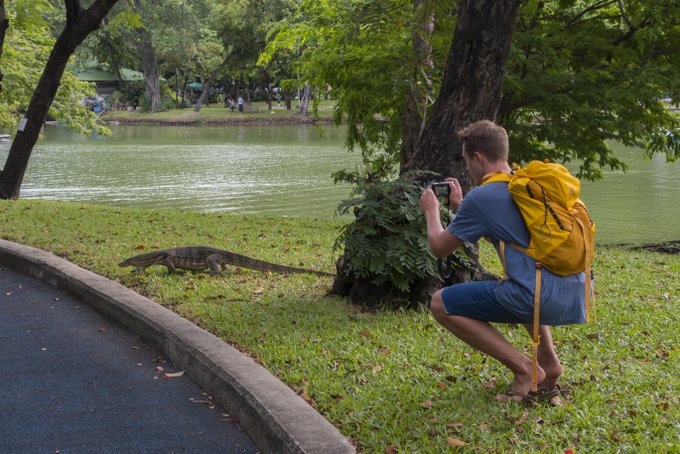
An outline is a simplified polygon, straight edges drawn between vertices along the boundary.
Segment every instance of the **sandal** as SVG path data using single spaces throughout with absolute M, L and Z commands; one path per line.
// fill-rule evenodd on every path
M 557 388 L 554 388 L 549 390 L 545 389 L 540 389 L 536 392 L 523 393 L 517 392 L 511 390 L 505 393 L 496 395 L 496 400 L 500 402 L 512 402 L 534 404 L 544 402 L 550 402 L 552 398 L 560 395 L 562 391 Z
M 568 388 L 563 388 L 558 384 L 556 384 L 554 388 L 549 389 L 545 387 L 542 387 L 539 383 L 539 393 L 552 393 L 552 396 L 559 395 L 564 397 L 568 395 L 569 395 L 570 392 Z
M 517 392 L 511 390 L 505 393 L 496 395 L 496 400 L 500 402 L 505 402 L 528 403 L 534 403 L 537 401 L 535 397 L 530 394 L 526 394 Z

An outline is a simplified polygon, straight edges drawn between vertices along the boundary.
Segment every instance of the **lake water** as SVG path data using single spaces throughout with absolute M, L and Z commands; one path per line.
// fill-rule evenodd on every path
M 330 174 L 338 169 L 354 167 L 360 160 L 358 153 L 349 153 L 343 148 L 345 128 L 324 127 L 321 137 L 317 127 L 309 125 L 285 126 L 220 126 L 210 127 L 113 126 L 113 137 L 86 137 L 77 135 L 64 127 L 48 126 L 45 130 L 45 139 L 36 146 L 20 193 L 23 198 L 64 200 L 129 206 L 322 218 L 332 218 L 339 202 L 349 194 L 349 185 L 334 185 Z M 666 163 L 662 155 L 643 161 L 641 150 L 616 147 L 616 154 L 631 166 L 627 173 L 606 171 L 604 181 L 584 182 L 582 194 L 598 227 L 597 242 L 652 242 L 680 239 L 680 163 Z M 0 164 L 4 164 L 10 144 L 0 144 Z

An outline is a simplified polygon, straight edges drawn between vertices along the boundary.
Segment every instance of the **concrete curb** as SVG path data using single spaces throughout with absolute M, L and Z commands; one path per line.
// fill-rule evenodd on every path
M 245 431 L 264 452 L 281 453 L 354 453 L 355 449 L 341 433 L 300 397 L 261 366 L 218 338 L 169 310 L 117 283 L 79 267 L 48 252 L 0 239 L 0 263 L 39 279 L 68 292 L 146 338 L 156 343 L 167 356 L 236 417 Z

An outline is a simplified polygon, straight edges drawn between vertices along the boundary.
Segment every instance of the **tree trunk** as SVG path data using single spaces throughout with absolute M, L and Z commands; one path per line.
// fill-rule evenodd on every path
M 304 117 L 308 116 L 308 109 L 312 91 L 312 86 L 306 83 L 303 93 L 300 106 L 299 115 Z
M 292 110 L 292 93 L 289 91 L 285 91 L 284 94 L 285 105 L 287 110 Z
M 139 48 L 142 56 L 143 69 L 146 85 L 146 95 L 149 102 L 149 108 L 150 112 L 158 112 L 163 110 L 160 88 L 160 80 L 159 69 L 155 50 L 152 44 L 150 33 L 143 30 L 139 32 L 142 36 L 139 44 Z
M 101 22 L 118 0 L 96 0 L 85 11 L 81 6 L 79 0 L 65 0 L 67 20 L 64 29 L 56 41 L 28 107 L 25 118 L 22 122 L 23 127 L 19 129 L 13 141 L 4 167 L 0 175 L 0 199 L 15 199 L 19 197 L 20 189 L 29 159 L 49 109 L 54 100 L 64 71 L 70 57 L 76 49 L 90 33 L 98 28 Z
M 440 92 L 414 151 L 407 163 L 402 162 L 402 172 L 414 169 L 427 170 L 446 176 L 458 177 L 465 191 L 470 190 L 471 184 L 456 135 L 457 131 L 471 122 L 482 119 L 494 119 L 500 102 L 501 87 L 509 52 L 520 0 L 461 0 L 458 11 L 458 20 L 444 74 Z M 360 304 L 375 303 L 390 292 L 389 287 L 373 285 L 371 277 L 358 278 L 349 272 L 347 262 L 352 257 L 344 257 L 336 263 L 338 271 L 333 289 L 336 293 L 349 295 L 353 302 Z M 435 278 L 415 282 L 410 288 L 409 299 L 412 303 L 427 301 L 440 284 Z M 468 281 L 473 277 L 470 269 L 456 265 L 451 277 L 446 279 L 445 285 Z M 420 123 L 415 116 L 419 111 L 417 105 L 411 113 L 406 112 L 414 122 L 413 129 L 405 129 L 405 140 L 413 140 Z M 471 260 L 479 265 L 475 251 L 471 249 L 466 251 Z
M 221 71 L 225 68 L 228 63 L 228 59 L 225 59 L 210 75 L 203 83 L 202 87 L 202 91 L 194 109 L 195 112 L 199 112 L 208 95 L 208 91 L 211 86 L 219 73 Z
M 4 47 L 4 42 L 7 31 L 9 27 L 9 21 L 6 16 L 6 13 L 4 4 L 4 0 L 0 0 L 0 61 L 1 59 Z M 2 82 L 4 75 L 0 69 L 0 95 L 2 92 Z
M 272 109 L 272 97 L 270 81 L 269 73 L 265 68 L 263 71 L 263 86 L 266 91 L 266 93 L 268 109 L 270 112 Z
M 153 45 L 151 33 L 147 28 L 142 27 L 137 30 L 138 39 L 136 44 L 141 56 L 146 88 L 146 96 L 149 103 L 149 108 L 150 112 L 158 112 L 163 110 L 160 89 L 160 72 L 158 64 L 156 51 Z M 135 8 L 141 15 L 143 11 L 143 6 L 140 0 L 135 0 Z
M 186 88 L 189 78 L 189 77 L 185 72 L 183 75 L 183 80 L 181 92 L 182 93 L 181 98 L 180 105 L 180 109 L 182 109 L 185 107 L 185 103 L 187 91 Z
M 420 138 L 416 151 L 407 164 L 404 170 L 415 169 L 428 170 L 444 175 L 458 178 L 466 193 L 471 187 L 471 181 L 461 154 L 461 145 L 457 139 L 456 132 L 469 123 L 483 119 L 494 120 L 501 100 L 501 86 L 504 77 L 520 0 L 462 0 L 459 6 L 457 24 L 442 83 L 440 93 Z
M 425 126 L 427 115 L 427 101 L 428 87 L 431 85 L 428 74 L 433 68 L 433 63 L 431 54 L 432 48 L 429 40 L 434 30 L 435 18 L 427 0 L 414 0 L 414 9 L 416 24 L 413 31 L 413 52 L 415 60 L 412 82 L 406 95 L 406 102 L 404 111 L 402 141 L 400 152 L 400 173 L 404 171 L 415 152 L 421 134 Z

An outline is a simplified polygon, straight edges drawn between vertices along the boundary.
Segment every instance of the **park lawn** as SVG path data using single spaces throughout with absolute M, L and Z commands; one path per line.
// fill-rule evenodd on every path
M 57 202 L 21 200 L 0 202 L 0 234 L 2 238 L 45 249 L 140 292 L 217 335 L 253 357 L 311 403 L 359 447 L 361 453 L 399 452 L 442 453 L 458 440 L 466 443 L 461 452 L 563 452 L 568 448 L 585 452 L 680 452 L 680 353 L 677 334 L 680 330 L 680 256 L 601 246 L 596 259 L 598 324 L 555 328 L 554 337 L 566 370 L 562 383 L 572 390 L 560 405 L 527 406 L 496 402 L 494 396 L 509 389 L 511 377 L 498 363 L 472 350 L 447 333 L 424 311 L 385 309 L 369 313 L 329 294 L 332 278 L 303 275 L 265 274 L 249 270 L 230 270 L 216 277 L 203 273 L 167 274 L 164 267 L 152 267 L 142 274 L 115 266 L 120 260 L 139 253 L 176 245 L 207 244 L 277 263 L 332 272 L 336 253 L 332 247 L 341 223 L 337 221 L 135 209 Z M 500 327 L 516 345 L 527 349 L 530 340 L 521 327 Z M 499 266 L 488 246 L 483 248 L 483 260 L 496 270 Z
M 124 122 L 162 124 L 198 124 L 221 123 L 231 124 L 254 123 L 307 123 L 322 122 L 327 123 L 332 121 L 333 106 L 321 104 L 315 113 L 310 105 L 309 115 L 305 117 L 299 116 L 297 109 L 288 110 L 281 106 L 274 104 L 271 112 L 267 107 L 266 103 L 262 102 L 252 103 L 245 112 L 241 113 L 237 111 L 233 112 L 223 106 L 213 105 L 209 107 L 205 106 L 201 108 L 200 112 L 195 112 L 193 108 L 175 109 L 167 111 L 153 113 L 137 111 L 110 111 L 101 116 L 102 120 L 109 122 Z

